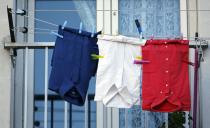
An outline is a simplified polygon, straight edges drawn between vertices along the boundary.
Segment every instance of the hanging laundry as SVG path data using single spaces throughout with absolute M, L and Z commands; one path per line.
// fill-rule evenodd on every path
M 57 93 L 64 98 L 64 100 L 76 105 L 80 105 L 80 106 L 84 104 L 91 76 L 94 76 L 96 72 L 98 61 L 98 59 L 92 59 L 91 55 L 98 55 L 99 51 L 98 52 L 97 38 L 96 38 L 99 33 L 95 33 L 93 37 L 91 37 L 91 33 L 83 31 L 79 35 L 79 30 L 65 27 L 63 30 L 60 25 L 59 27 L 58 34 L 63 36 L 63 38 L 57 37 L 51 63 L 52 68 L 49 81 L 49 89 L 56 92 Z
M 148 40 L 145 46 L 142 47 L 142 59 L 148 61 L 149 63 L 143 65 L 142 69 L 143 73 L 142 76 L 142 109 L 145 110 L 160 112 L 188 111 L 190 111 L 191 102 L 190 101 L 189 75 L 189 69 L 188 65 L 189 59 L 189 40 Z
M 139 51 L 139 45 L 143 45 L 147 42 L 145 40 L 141 40 L 137 38 L 128 37 L 124 36 L 112 36 L 104 35 L 99 38 L 98 44 L 99 46 L 99 52 L 103 57 L 104 58 L 99 60 L 99 61 L 96 80 L 95 99 L 93 100 L 98 101 L 102 101 L 104 105 L 108 107 L 125 108 L 129 108 L 133 106 L 134 105 L 139 105 L 140 103 L 140 76 L 141 66 L 139 65 L 134 64 L 134 60 L 140 56 L 142 55 Z

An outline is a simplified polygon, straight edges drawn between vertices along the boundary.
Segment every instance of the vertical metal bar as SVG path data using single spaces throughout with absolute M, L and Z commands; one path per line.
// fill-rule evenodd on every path
M 193 107 L 193 128 L 197 128 L 197 103 L 198 89 L 198 51 L 199 50 L 195 49 L 195 58 L 194 73 L 194 92 Z
M 88 128 L 91 128 L 91 101 L 88 97 Z
M 54 128 L 54 101 L 55 100 L 51 99 L 51 128 Z
M 112 5 L 112 0 L 110 2 L 110 34 L 112 35 L 113 34 L 112 31 L 112 12 L 113 14 Z
M 189 128 L 189 118 L 188 120 L 189 116 L 188 118 L 189 114 L 189 112 L 185 112 L 185 122 L 184 126 L 185 128 Z
M 28 116 L 27 118 L 28 112 L 27 114 L 28 110 L 27 112 L 28 108 L 27 110 L 28 98 L 27 94 L 28 90 L 28 85 L 27 87 L 28 79 L 28 67 L 27 69 L 28 63 L 28 47 L 26 47 L 25 50 L 25 56 L 24 60 L 25 58 L 24 67 L 24 128 L 27 128 L 27 120 Z
M 72 128 L 72 104 L 70 104 L 69 107 L 69 128 Z
M 29 83 L 30 86 L 29 91 L 29 99 L 28 99 L 31 105 L 29 107 L 29 112 L 28 117 L 29 115 L 28 119 L 32 120 L 31 121 L 27 123 L 31 123 L 27 126 L 30 128 L 34 127 L 34 125 L 33 123 L 35 118 L 35 114 L 33 110 L 34 102 L 35 102 L 34 99 L 34 85 L 35 81 L 34 76 L 35 66 L 34 61 L 35 63 L 34 54 L 34 49 L 30 49 L 29 52 Z M 24 4 L 25 8 L 23 9 L 27 10 L 31 10 L 32 11 L 28 11 L 27 15 L 32 16 L 30 17 L 35 17 L 35 5 L 36 1 L 34 0 L 24 0 L 25 2 L 25 6 Z M 24 26 L 31 26 L 29 27 L 34 28 L 35 24 L 35 21 L 31 19 L 29 19 L 25 17 L 24 18 L 25 22 L 26 21 Z M 34 42 L 34 38 L 35 34 L 31 34 L 27 33 L 23 35 L 27 35 L 25 37 L 26 42 Z M 30 32 L 35 31 L 31 29 Z M 22 26 L 21 24 L 20 26 Z
M 48 47 L 45 47 L 45 80 L 44 78 L 45 82 L 45 86 L 44 101 L 44 128 L 47 128 L 47 118 L 48 120 L 47 115 L 47 110 L 48 112 L 47 107 L 48 105 L 47 104 L 48 100 L 47 102 L 48 98 Z
M 168 113 L 166 113 L 164 114 L 165 118 L 165 128 L 168 128 Z
M 64 102 L 64 128 L 68 128 L 68 102 Z
M 105 25 L 105 0 L 103 0 L 103 33 L 105 33 L 104 30 L 105 32 L 105 27 L 104 29 Z
M 145 112 L 145 128 L 148 128 L 148 119 L 149 121 L 148 113 L 150 112 L 146 111 Z
M 202 68 L 200 64 L 200 69 L 198 69 L 198 86 L 199 84 L 198 91 L 199 89 L 198 94 L 198 99 L 199 97 L 198 101 L 199 100 L 198 106 L 199 104 L 198 109 L 199 107 L 199 122 L 198 120 L 199 124 L 198 127 L 201 128 L 203 128 L 202 117 L 203 117 L 202 113 L 203 115 L 202 110 L 202 104 L 203 106 L 202 101 L 202 95 L 203 97 L 202 93 L 200 96 L 200 91 L 202 91 L 202 81 L 201 77 L 202 79 L 202 74 L 201 70 Z
M 190 14 L 189 10 L 190 4 L 189 6 L 190 1 L 189 3 L 190 0 L 186 0 L 186 4 L 187 16 L 187 36 L 189 39 L 190 35 Z
M 89 124 L 88 119 L 88 108 L 89 110 L 88 105 L 88 95 L 86 96 L 85 105 L 85 128 L 88 128 L 88 122 Z
M 115 128 L 119 128 L 120 127 L 119 124 L 120 120 L 119 116 L 120 116 L 119 108 L 112 108 L 112 114 L 113 118 L 112 127 Z
M 196 32 L 200 31 L 198 30 L 199 28 L 199 18 L 198 5 L 198 0 L 196 0 Z
M 128 128 L 127 122 L 128 124 L 127 120 L 128 122 L 127 115 L 127 109 L 125 109 L 125 128 Z

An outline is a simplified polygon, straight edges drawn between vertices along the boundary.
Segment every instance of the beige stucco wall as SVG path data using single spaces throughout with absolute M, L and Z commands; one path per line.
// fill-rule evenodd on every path
M 198 120 L 198 124 L 200 124 L 199 128 L 209 128 L 210 120 L 210 101 L 209 103 L 210 95 L 210 52 L 210 48 L 209 48 L 204 51 L 204 62 L 201 63 L 200 78 L 200 93 L 199 91 L 200 98 L 199 96 L 200 102 L 199 106 L 200 108 L 200 113 L 197 115 L 200 115 L 200 119 Z M 210 4 L 209 0 L 198 0 L 198 9 L 200 10 L 198 14 L 198 32 L 200 37 L 210 37 Z M 189 21 L 189 32 L 190 36 L 194 36 L 194 35 L 196 31 L 196 12 L 194 11 L 190 11 L 189 14 L 190 14 Z M 195 10 L 196 8 L 196 0 L 189 0 L 190 8 L 190 10 Z M 208 40 L 209 41 L 210 43 L 210 40 Z
M 204 53 L 205 60 L 206 61 L 202 62 L 201 73 L 201 81 L 200 90 L 201 98 L 200 96 L 201 102 L 201 119 L 200 121 L 202 125 L 201 127 L 204 128 L 209 128 L 210 126 L 210 46 Z M 198 31 L 201 37 L 210 37 L 210 11 L 200 11 L 199 14 L 199 22 Z M 208 0 L 199 0 L 198 7 L 199 9 L 206 10 L 210 10 L 210 1 Z M 209 41 L 210 43 L 210 40 Z
M 10 91 L 11 93 L 11 67 L 9 53 L 8 51 L 4 49 L 2 42 L 4 37 L 8 35 L 9 35 L 8 24 L 6 9 L 6 8 L 8 4 L 11 8 L 13 6 L 12 4 L 12 0 L 0 0 L 0 29 L 1 27 L 0 34 L 0 127 L 3 128 L 10 128 L 11 126 L 10 114 L 11 114 L 10 108 L 11 100 Z

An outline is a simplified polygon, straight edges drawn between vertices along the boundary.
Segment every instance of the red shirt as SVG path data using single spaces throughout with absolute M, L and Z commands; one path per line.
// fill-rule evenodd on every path
M 142 109 L 145 110 L 163 112 L 186 111 L 190 111 L 190 99 L 189 76 L 189 69 L 188 65 L 189 51 L 189 40 L 148 40 L 145 46 L 142 47 L 142 59 L 150 62 L 147 64 L 143 64 L 142 88 Z

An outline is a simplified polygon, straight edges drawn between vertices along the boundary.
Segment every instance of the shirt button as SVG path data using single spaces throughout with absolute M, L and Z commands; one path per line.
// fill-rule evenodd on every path
M 162 91 L 159 92 L 162 94 Z
M 168 70 L 164 71 L 167 73 L 168 73 Z
M 165 58 L 166 61 L 168 61 L 168 58 Z
M 166 84 L 166 87 L 168 87 L 168 84 Z
M 167 44 L 165 47 L 166 48 L 168 48 Z
M 167 44 L 167 42 L 163 42 L 166 44 Z

